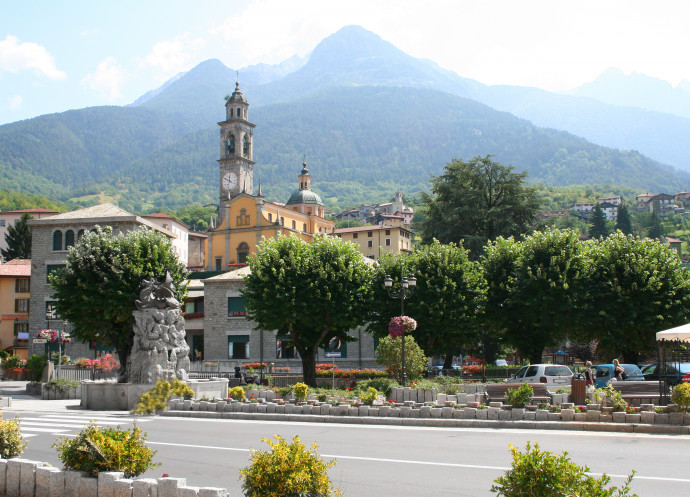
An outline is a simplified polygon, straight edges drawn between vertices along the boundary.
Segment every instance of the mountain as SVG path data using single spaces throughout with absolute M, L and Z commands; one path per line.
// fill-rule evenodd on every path
M 634 72 L 629 76 L 619 69 L 610 68 L 593 81 L 582 86 L 572 91 L 573 95 L 595 99 L 609 104 L 621 106 L 634 107 L 652 111 L 673 114 L 690 119 L 690 82 L 684 81 L 675 88 L 667 81 Z
M 605 140 L 625 142 L 633 131 L 664 148 L 677 138 L 679 154 L 684 150 L 680 139 L 690 119 L 605 104 L 590 98 L 553 94 L 530 88 L 487 86 L 442 69 L 430 61 L 410 57 L 376 35 L 353 25 L 328 37 L 316 47 L 307 60 L 295 58 L 276 66 L 258 65 L 241 70 L 242 90 L 251 105 L 249 119 L 258 125 L 255 134 L 256 176 L 270 200 L 284 201 L 295 186 L 303 155 L 307 157 L 315 188 L 332 207 L 386 199 L 396 189 L 412 192 L 428 188 L 429 175 L 441 173 L 443 165 L 455 157 L 466 159 L 492 153 L 497 160 L 529 172 L 531 180 L 553 185 L 608 183 L 646 190 L 674 192 L 690 183 L 690 176 L 635 152 L 599 146 L 556 128 L 576 125 L 610 135 Z M 115 196 L 123 207 L 138 211 L 217 201 L 219 120 L 224 119 L 224 97 L 234 89 L 237 73 L 217 60 L 208 60 L 126 107 L 97 107 L 44 116 L 0 127 L 0 188 L 19 188 L 26 191 L 61 198 L 105 191 Z M 536 122 L 546 119 L 555 123 L 545 130 L 499 109 L 509 107 L 517 114 L 531 114 Z M 657 129 L 649 129 L 652 114 Z

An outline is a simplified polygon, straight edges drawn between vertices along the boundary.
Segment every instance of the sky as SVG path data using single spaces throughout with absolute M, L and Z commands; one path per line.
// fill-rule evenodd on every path
M 235 70 L 255 63 L 278 63 L 294 55 L 306 56 L 321 40 L 347 25 L 360 25 L 412 56 L 429 59 L 461 76 L 485 83 L 533 86 L 552 91 L 567 91 L 590 81 L 612 66 L 628 74 L 636 72 L 668 81 L 674 86 L 690 77 L 690 29 L 686 29 L 689 7 L 684 0 L 625 0 L 426 0 L 200 0 L 194 1 L 162 0 L 0 0 L 0 124 L 71 109 L 100 105 L 127 105 L 181 71 L 187 71 L 206 59 L 216 58 Z

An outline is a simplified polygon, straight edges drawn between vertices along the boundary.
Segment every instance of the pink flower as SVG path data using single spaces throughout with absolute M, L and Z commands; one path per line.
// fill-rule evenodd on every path
M 417 322 L 413 319 L 407 316 L 399 316 L 391 319 L 388 330 L 391 337 L 396 338 L 410 332 L 414 331 L 417 327 Z

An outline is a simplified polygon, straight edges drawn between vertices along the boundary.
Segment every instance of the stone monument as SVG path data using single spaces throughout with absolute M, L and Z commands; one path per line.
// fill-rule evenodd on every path
M 134 339 L 128 365 L 129 371 L 129 382 L 136 384 L 154 384 L 160 379 L 171 381 L 176 378 L 186 380 L 190 365 L 189 348 L 185 339 L 185 322 L 180 309 L 180 303 L 176 298 L 170 273 L 167 273 L 164 282 L 144 280 L 139 300 L 135 301 L 136 309 L 133 313 L 134 323 L 133 327 Z

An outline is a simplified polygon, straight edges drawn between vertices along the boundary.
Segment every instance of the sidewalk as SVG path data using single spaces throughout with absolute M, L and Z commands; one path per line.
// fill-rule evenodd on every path
M 2 413 L 10 413 L 32 411 L 64 413 L 68 411 L 81 410 L 80 399 L 56 400 L 46 401 L 42 400 L 40 396 L 26 395 L 26 389 L 27 381 L 20 381 L 2 380 L 0 383 L 0 397 L 5 397 L 9 398 L 9 407 L 3 402 Z

